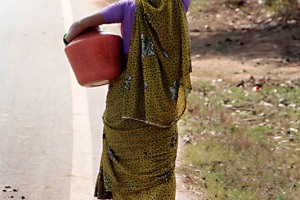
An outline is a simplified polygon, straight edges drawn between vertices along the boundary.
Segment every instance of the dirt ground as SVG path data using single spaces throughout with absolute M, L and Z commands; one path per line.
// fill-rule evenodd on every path
M 281 17 L 267 17 L 269 14 L 266 10 L 258 9 L 257 4 L 251 3 L 243 7 L 235 6 L 217 1 L 208 1 L 211 3 L 193 5 L 187 15 L 189 21 L 192 44 L 192 58 L 193 68 L 192 81 L 205 80 L 222 79 L 232 81 L 238 81 L 253 76 L 261 78 L 270 76 L 282 79 L 296 79 L 300 78 L 300 15 L 291 16 L 284 21 Z
M 248 1 L 248 5 L 233 5 L 228 4 L 223 0 L 217 1 L 213 0 L 206 4 L 200 3 L 193 3 L 187 15 L 188 19 L 192 44 L 192 62 L 193 70 L 191 78 L 194 84 L 200 81 L 209 81 L 221 79 L 236 84 L 244 80 L 248 80 L 252 76 L 257 80 L 269 78 L 280 81 L 285 80 L 300 80 L 300 17 L 299 13 L 287 16 L 271 16 L 268 10 L 259 9 L 258 4 L 253 1 Z M 186 191 L 187 195 L 196 196 L 201 199 L 205 199 L 205 189 L 198 194 L 192 194 L 193 188 L 187 188 L 189 181 L 185 174 L 180 171 L 181 162 L 186 162 L 179 152 L 179 160 L 177 164 L 179 177 L 181 177 L 179 187 Z M 184 149 L 182 141 L 180 145 L 183 152 Z

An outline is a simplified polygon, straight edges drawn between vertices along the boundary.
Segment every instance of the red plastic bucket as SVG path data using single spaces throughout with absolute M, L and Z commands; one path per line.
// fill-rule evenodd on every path
M 71 66 L 78 82 L 81 86 L 90 87 L 94 87 L 103 85 L 108 83 L 119 76 L 121 72 L 121 54 L 122 40 L 120 36 L 105 32 L 101 31 L 99 27 L 94 27 L 89 29 L 78 36 L 68 44 L 65 48 L 65 52 Z

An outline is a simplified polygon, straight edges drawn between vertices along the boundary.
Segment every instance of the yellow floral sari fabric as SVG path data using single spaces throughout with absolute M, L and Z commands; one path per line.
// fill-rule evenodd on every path
M 104 123 L 103 140 L 103 149 L 99 173 L 96 184 L 95 195 L 98 199 L 131 200 L 170 200 L 175 199 L 176 183 L 174 174 L 178 135 L 176 122 L 183 113 L 185 109 L 187 95 L 191 87 L 189 75 L 191 71 L 190 52 L 190 44 L 188 34 L 187 21 L 183 9 L 181 0 L 136 0 L 136 10 L 130 48 L 127 65 L 119 78 L 110 84 L 106 102 L 106 108 L 103 118 Z
M 161 127 L 168 127 L 178 120 L 185 110 L 187 94 L 191 88 L 190 77 L 191 68 L 190 55 L 190 44 L 186 17 L 180 0 L 136 0 L 137 7 L 134 26 L 132 32 L 132 36 L 127 67 L 126 69 L 125 86 L 123 101 L 122 115 L 124 119 L 132 119 Z

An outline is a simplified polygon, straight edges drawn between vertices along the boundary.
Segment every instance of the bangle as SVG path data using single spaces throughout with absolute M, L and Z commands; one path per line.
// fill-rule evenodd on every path
M 63 39 L 64 44 L 67 46 L 69 43 L 66 39 L 66 38 L 68 34 L 66 34 L 68 33 L 64 34 Z

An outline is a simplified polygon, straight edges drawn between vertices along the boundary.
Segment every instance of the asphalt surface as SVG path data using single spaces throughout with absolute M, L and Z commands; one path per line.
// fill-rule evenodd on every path
M 96 5 L 95 1 L 73 0 L 28 0 L 24 1 L 16 0 L 0 0 L 0 140 L 0 199 L 58 200 L 89 200 L 93 199 L 94 184 L 98 171 L 101 149 L 102 122 L 101 117 L 105 106 L 106 86 L 91 89 L 84 88 L 78 85 L 68 63 L 64 53 L 64 46 L 62 42 L 62 37 L 72 20 L 99 9 L 98 5 L 106 5 L 104 0 Z M 119 28 L 115 26 L 107 26 L 107 30 L 115 31 Z M 186 199 L 180 191 L 176 199 L 182 200 Z

